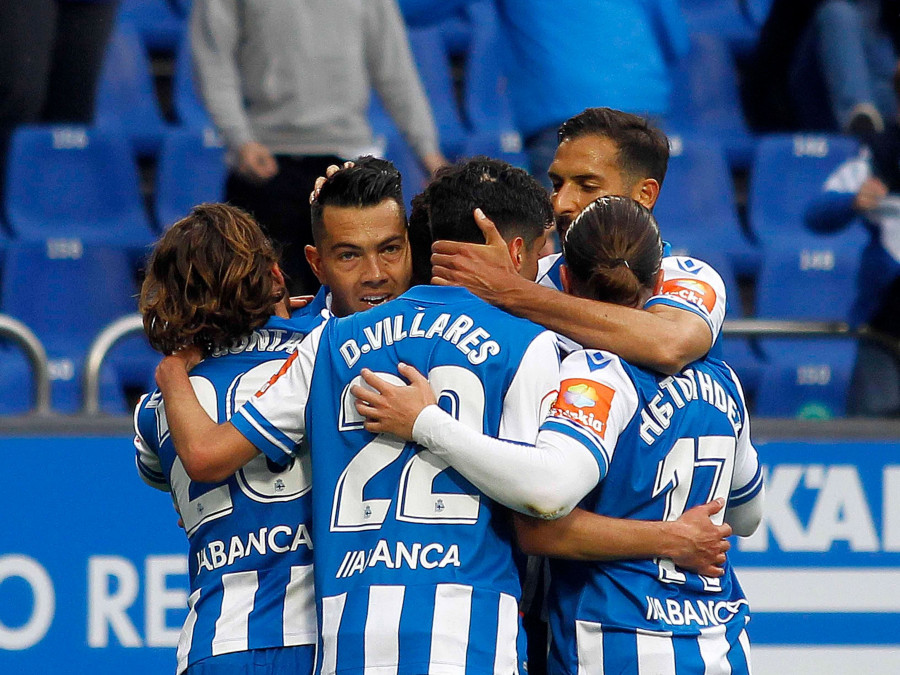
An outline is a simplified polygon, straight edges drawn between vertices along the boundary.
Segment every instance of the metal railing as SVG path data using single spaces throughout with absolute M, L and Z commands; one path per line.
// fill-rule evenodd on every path
M 99 397 L 99 383 L 101 366 L 109 351 L 122 339 L 136 332 L 144 332 L 141 314 L 134 314 L 125 316 L 111 323 L 98 334 L 91 345 L 86 357 L 83 375 L 83 401 L 82 414 L 94 416 L 100 414 Z
M 25 324 L 9 316 L 0 314 L 0 335 L 10 338 L 22 347 L 31 365 L 34 385 L 34 412 L 41 415 L 50 414 L 50 378 L 48 361 L 45 350 L 41 342 Z

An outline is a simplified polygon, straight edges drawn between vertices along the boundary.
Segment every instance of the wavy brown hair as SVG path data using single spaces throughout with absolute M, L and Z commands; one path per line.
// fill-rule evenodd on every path
M 205 355 L 214 349 L 228 346 L 265 323 L 273 312 L 273 306 L 285 296 L 285 289 L 276 285 L 271 269 L 279 260 L 272 244 L 252 217 L 240 209 L 224 204 L 206 203 L 194 207 L 189 215 L 174 224 L 157 242 L 151 255 L 141 291 L 139 305 L 145 331 L 152 346 L 164 354 L 171 354 L 186 346 L 195 345 L 201 348 Z

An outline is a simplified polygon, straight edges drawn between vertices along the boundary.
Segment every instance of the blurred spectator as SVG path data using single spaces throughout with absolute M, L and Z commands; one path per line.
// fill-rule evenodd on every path
M 9 137 L 13 129 L 20 124 L 47 122 L 90 123 L 93 117 L 97 81 L 102 66 L 106 45 L 115 21 L 117 0 L 27 0 L 22 2 L 8 1 L 0 3 L 0 157 L 5 157 Z
M 862 253 L 859 282 L 859 291 L 853 312 L 854 324 L 866 324 L 896 341 L 900 340 L 900 124 L 895 117 L 886 126 L 884 131 L 869 138 L 869 147 L 863 149 L 859 156 L 844 163 L 827 180 L 823 192 L 814 198 L 807 208 L 806 221 L 811 229 L 821 232 L 833 232 L 861 221 L 872 237 Z M 861 341 L 851 384 L 848 413 L 852 415 L 894 416 L 900 414 L 900 368 L 894 355 L 886 349 L 868 341 Z
M 677 0 L 497 0 L 508 36 L 507 68 L 509 87 L 516 123 L 524 137 L 532 173 L 544 182 L 558 144 L 557 131 L 562 122 L 587 108 L 603 106 L 652 117 L 664 117 L 669 110 L 670 68 L 689 48 L 688 31 Z
M 894 118 L 898 106 L 893 95 L 892 80 L 897 68 L 900 38 L 898 26 L 900 8 L 895 0 L 819 0 L 794 62 L 790 79 L 801 121 L 808 126 L 836 129 L 857 135 L 883 131 L 886 121 Z M 823 117 L 814 84 L 818 80 L 824 87 L 827 114 Z
M 373 140 L 367 117 L 370 91 L 373 85 L 426 169 L 432 171 L 444 163 L 428 102 L 417 74 L 396 0 L 245 0 L 194 0 L 190 24 L 193 58 L 202 97 L 228 149 L 232 168 L 226 184 L 226 200 L 251 212 L 283 248 L 283 259 L 291 293 L 313 292 L 319 285 L 303 258 L 303 246 L 312 243 L 308 197 L 315 180 L 330 164 L 373 151 Z

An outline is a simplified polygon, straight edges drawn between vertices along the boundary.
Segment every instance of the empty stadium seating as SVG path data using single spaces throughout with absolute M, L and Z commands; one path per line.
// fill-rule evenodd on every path
M 759 142 L 751 172 L 748 201 L 748 213 L 750 228 L 764 247 L 778 237 L 804 238 L 813 236 L 805 229 L 802 216 L 811 197 L 820 193 L 829 174 L 843 162 L 857 153 L 858 145 L 854 140 L 839 136 L 813 135 L 770 135 Z
M 204 202 L 223 201 L 226 169 L 222 144 L 211 128 L 204 131 L 183 129 L 169 133 L 164 140 L 157 167 L 155 199 L 155 214 L 159 228 L 163 230 L 187 214 L 194 205 Z
M 180 40 L 185 28 L 185 18 L 189 4 L 188 0 L 122 0 L 119 12 L 119 22 L 129 22 L 136 27 L 143 42 L 148 49 L 174 51 Z
M 150 68 L 150 61 L 135 29 L 127 23 L 120 23 L 111 37 L 98 86 L 95 121 L 97 127 L 128 138 L 139 155 L 153 155 L 159 149 L 166 127 L 158 105 Z
M 467 54 L 464 87 L 464 109 L 468 122 L 469 131 L 463 152 L 463 156 L 485 155 L 502 159 L 516 166 L 527 168 L 527 159 L 523 149 L 523 141 L 514 123 L 511 106 L 506 89 L 506 82 L 497 53 L 503 49 L 503 38 L 496 10 L 492 2 L 478 2 L 470 4 L 467 11 L 472 28 L 472 35 Z
M 847 321 L 855 297 L 860 251 L 859 237 L 853 233 L 807 240 L 799 245 L 782 239 L 767 249 L 758 284 L 757 314 L 760 318 Z M 835 417 L 845 415 L 850 378 L 856 355 L 856 341 L 845 338 L 768 338 L 760 342 L 766 361 L 756 407 L 758 414 L 773 416 Z
M 466 138 L 466 134 L 456 101 L 449 54 L 444 38 L 439 27 L 409 30 L 409 41 L 421 79 L 428 97 L 440 138 L 441 149 L 448 158 L 455 159 L 462 154 Z
M 203 129 L 212 127 L 213 123 L 201 100 L 193 74 L 189 36 L 185 33 L 175 57 L 175 70 L 173 78 L 173 107 L 179 123 L 183 126 L 195 129 Z
M 708 138 L 692 136 L 671 136 L 670 141 L 671 154 L 665 180 L 654 211 L 664 239 L 671 243 L 675 251 L 705 259 L 722 253 L 732 267 L 742 274 L 754 273 L 758 267 L 760 253 L 756 244 L 743 234 L 738 217 L 737 206 L 729 169 L 720 145 Z
M 700 135 L 716 139 L 725 148 L 730 165 L 742 168 L 748 167 L 753 157 L 755 138 L 748 128 L 743 114 L 738 85 L 738 76 L 734 58 L 721 37 L 707 34 L 693 34 L 691 38 L 691 49 L 674 70 L 670 112 L 665 121 L 665 128 L 673 133 Z
M 88 348 L 98 332 L 116 318 L 136 311 L 136 290 L 127 256 L 118 249 L 63 240 L 30 243 L 18 242 L 10 244 L 5 253 L 0 310 L 26 324 L 42 342 L 49 358 L 52 382 L 52 406 L 58 412 L 73 413 L 81 408 L 83 367 Z M 107 363 L 101 371 L 101 407 L 105 412 L 127 413 L 123 392 L 126 386 L 144 389 L 152 382 L 153 365 L 159 360 L 148 347 L 139 345 L 127 355 L 132 382 L 120 377 L 113 363 Z M 15 361 L 10 369 L 0 363 L 0 381 L 19 372 L 20 366 Z M 133 374 L 141 369 L 139 377 Z
M 85 243 L 104 243 L 134 248 L 148 245 L 155 238 L 140 195 L 136 168 L 125 139 L 107 132 L 79 127 L 35 127 L 18 128 L 12 139 L 7 168 L 5 199 L 6 222 L 17 239 L 39 241 L 49 238 L 78 239 Z
M 752 12 L 745 11 L 744 4 L 746 0 L 681 0 L 681 6 L 690 31 L 694 33 L 710 33 L 727 40 L 730 48 L 739 53 L 749 53 L 755 45 L 758 35 L 759 8 L 755 8 Z

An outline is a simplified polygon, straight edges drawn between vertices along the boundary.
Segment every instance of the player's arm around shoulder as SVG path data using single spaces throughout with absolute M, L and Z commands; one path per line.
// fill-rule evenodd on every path
M 199 482 L 219 482 L 224 480 L 257 455 L 257 450 L 229 421 L 218 425 L 204 410 L 190 382 L 189 371 L 200 359 L 200 351 L 193 347 L 163 358 L 156 370 L 156 380 L 165 400 L 167 421 L 176 452 L 191 480 Z
M 675 374 L 692 362 L 706 355 L 721 333 L 727 307 L 727 290 L 720 274 L 706 262 L 686 256 L 668 256 L 663 259 L 660 282 L 645 306 L 657 327 L 654 336 L 657 343 L 657 363 L 636 362 L 666 374 Z

